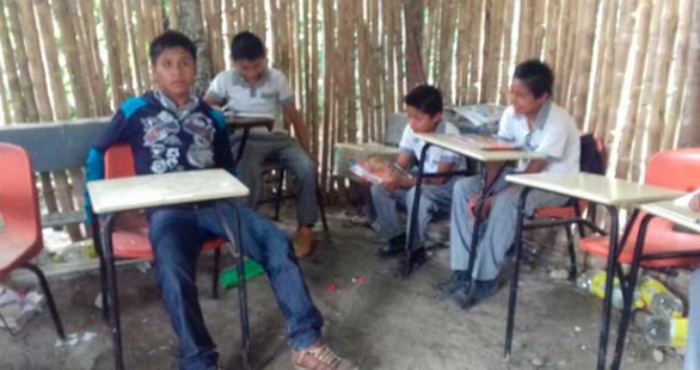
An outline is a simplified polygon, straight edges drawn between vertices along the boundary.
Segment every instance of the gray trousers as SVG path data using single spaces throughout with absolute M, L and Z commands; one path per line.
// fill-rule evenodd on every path
M 688 300 L 689 304 L 688 319 L 688 330 L 684 363 L 684 370 L 700 370 L 700 269 L 696 269 L 693 274 L 690 283 Z
M 248 205 L 254 210 L 260 198 L 262 189 L 262 179 L 261 170 L 263 162 L 267 160 L 278 162 L 295 177 L 295 186 L 297 217 L 299 225 L 313 226 L 318 218 L 317 195 L 316 191 L 317 183 L 317 170 L 311 159 L 296 140 L 285 133 L 259 133 L 251 132 L 248 137 L 242 158 L 238 165 L 238 172 L 239 178 L 250 190 L 250 194 L 247 200 Z M 238 155 L 241 138 L 241 134 L 233 134 L 231 138 L 232 148 L 234 157 Z
M 478 250 L 472 275 L 475 280 L 491 280 L 497 277 L 506 254 L 514 240 L 517 217 L 517 207 L 522 188 L 517 186 L 510 186 L 494 196 L 488 218 L 482 221 L 483 228 L 477 250 Z M 456 270 L 467 270 L 469 263 L 469 255 L 472 250 L 471 246 L 475 220 L 469 208 L 470 199 L 482 191 L 484 185 L 482 175 L 476 175 L 459 180 L 454 186 L 450 226 L 451 269 Z M 526 205 L 526 215 L 532 215 L 536 209 L 541 208 L 562 206 L 568 201 L 567 197 L 535 190 L 528 194 Z
M 404 233 L 410 234 L 410 223 L 412 207 L 416 191 L 415 186 L 408 190 L 404 189 L 387 190 L 378 185 L 373 185 L 371 189 L 372 199 L 377 216 L 377 220 L 380 226 L 380 238 L 385 241 Z M 423 246 L 429 222 L 439 213 L 448 213 L 452 198 L 452 190 L 456 179 L 451 179 L 441 185 L 423 185 L 421 190 L 419 207 L 417 217 L 417 230 L 414 234 L 414 239 L 412 245 L 414 249 Z M 398 206 L 407 207 L 407 217 L 405 226 L 401 223 Z

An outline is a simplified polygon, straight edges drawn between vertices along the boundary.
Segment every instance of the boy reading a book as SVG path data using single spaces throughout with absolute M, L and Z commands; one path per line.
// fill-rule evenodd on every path
M 153 40 L 149 51 L 153 77 L 158 90 L 127 100 L 120 108 L 96 145 L 91 149 L 86 169 L 87 182 L 104 177 L 103 157 L 108 148 L 119 143 L 128 144 L 133 152 L 135 172 L 139 175 L 143 175 L 216 168 L 232 169 L 233 160 L 223 115 L 190 93 L 196 74 L 196 47 L 190 39 L 178 32 L 168 31 Z M 213 205 L 182 205 L 150 209 L 146 214 L 149 225 L 149 238 L 155 257 L 156 277 L 162 292 L 162 299 L 173 328 L 179 340 L 179 369 L 206 370 L 220 368 L 216 347 L 206 327 L 199 302 L 195 277 L 197 262 L 204 240 L 214 237 L 226 237 Z M 334 354 L 320 339 L 323 320 L 312 301 L 287 237 L 271 223 L 240 202 L 236 202 L 222 213 L 228 222 L 233 222 L 233 206 L 238 213 L 244 254 L 262 265 L 268 276 L 279 307 L 286 321 L 294 366 L 298 369 L 330 370 L 351 369 L 352 365 Z
M 386 243 L 378 252 L 379 258 L 386 258 L 397 254 L 404 250 L 411 217 L 411 208 L 415 194 L 416 178 L 401 176 L 392 171 L 388 179 L 377 185 L 373 185 L 371 189 L 372 198 L 380 228 L 380 238 Z M 420 159 L 421 152 L 425 143 L 416 137 L 415 133 L 430 133 L 459 134 L 458 129 L 452 124 L 442 120 L 443 101 L 440 91 L 435 87 L 425 85 L 414 88 L 404 99 L 408 120 L 408 124 L 403 133 L 399 146 L 401 153 L 396 160 L 396 165 L 407 172 L 413 162 Z M 425 260 L 426 256 L 424 245 L 426 230 L 429 223 L 436 214 L 449 211 L 452 198 L 452 188 L 456 179 L 449 177 L 426 178 L 420 196 L 420 206 L 417 217 L 417 227 L 412 244 L 412 260 L 418 268 Z M 460 157 L 455 153 L 433 146 L 428 149 L 423 170 L 425 174 L 450 172 L 459 165 Z M 406 207 L 408 211 L 406 227 L 401 224 L 397 207 L 400 205 Z
M 262 178 L 261 169 L 264 161 L 269 160 L 281 163 L 284 169 L 290 171 L 296 181 L 297 213 L 298 229 L 294 241 L 296 257 L 302 258 L 311 252 L 313 238 L 312 229 L 318 218 L 317 199 L 317 169 L 310 151 L 308 133 L 302 116 L 295 106 L 293 93 L 283 73 L 277 69 L 267 66 L 266 52 L 262 40 L 253 33 L 245 31 L 234 36 L 231 42 L 231 59 L 235 68 L 223 71 L 214 78 L 204 98 L 207 103 L 216 107 L 221 107 L 232 114 L 258 115 L 275 119 L 275 124 L 271 133 L 265 128 L 252 129 L 249 135 L 243 156 L 238 165 L 238 171 L 241 181 L 249 187 L 250 193 L 248 200 L 249 206 L 255 208 L 259 200 L 262 188 Z M 285 131 L 280 115 L 290 122 L 294 130 L 296 139 Z M 242 145 L 240 132 L 231 137 L 234 153 L 238 153 L 238 145 Z
M 467 309 L 476 305 L 497 292 L 497 277 L 506 254 L 513 242 L 517 218 L 517 206 L 522 187 L 507 185 L 503 178 L 506 172 L 536 173 L 540 172 L 574 174 L 579 171 L 580 141 L 574 120 L 566 111 L 551 101 L 554 76 L 550 68 L 539 60 L 531 60 L 519 64 L 516 68 L 510 89 L 510 105 L 505 111 L 500 121 L 498 136 L 526 149 L 545 154 L 547 158 L 542 160 L 533 160 L 512 171 L 506 169 L 499 178 L 493 178 L 502 164 L 490 165 L 488 172 L 492 178 L 484 179 L 480 176 L 467 177 L 457 182 L 454 187 L 450 232 L 451 267 L 454 272 L 452 278 L 438 286 L 441 296 L 451 296 L 462 308 Z M 473 250 L 471 246 L 474 221 L 474 205 L 486 182 L 490 184 L 495 181 L 494 191 L 485 202 L 484 213 L 488 217 L 479 242 L 473 271 L 468 270 L 469 253 Z M 567 197 L 541 191 L 531 191 L 528 196 L 526 206 L 526 215 L 531 216 L 536 209 L 562 206 L 568 201 Z

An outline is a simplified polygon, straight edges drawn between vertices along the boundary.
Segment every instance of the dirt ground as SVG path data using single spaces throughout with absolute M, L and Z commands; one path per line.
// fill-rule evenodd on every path
M 332 242 L 320 240 L 314 254 L 300 263 L 317 306 L 326 318 L 325 339 L 339 353 L 354 360 L 361 369 L 590 369 L 595 367 L 601 307 L 600 301 L 576 290 L 569 281 L 550 278 L 549 270 L 566 266 L 552 266 L 551 258 L 523 269 L 512 358 L 508 361 L 502 359 L 508 294 L 506 287 L 481 306 L 466 312 L 448 301 L 438 301 L 434 296 L 434 284 L 448 276 L 449 250 L 435 250 L 430 261 L 407 280 L 394 277 L 395 262 L 379 262 L 374 255 L 377 246 L 373 231 L 334 217 L 331 221 Z M 109 330 L 93 303 L 99 290 L 99 279 L 95 272 L 68 277 L 55 278 L 50 281 L 67 333 L 97 333 L 96 339 L 71 346 L 55 347 L 56 338 L 48 313 L 35 317 L 21 334 L 15 338 L 0 330 L 0 369 L 113 369 L 113 358 Z M 177 343 L 161 305 L 152 270 L 144 273 L 130 265 L 118 269 L 126 369 L 177 369 Z M 290 352 L 286 345 L 285 327 L 266 278 L 260 277 L 248 283 L 252 345 L 252 364 L 255 369 L 291 369 Z M 202 256 L 198 278 L 200 297 L 207 324 L 222 356 L 225 369 L 240 369 L 237 290 L 224 291 L 217 301 L 210 297 L 212 255 Z M 681 358 L 668 352 L 662 362 L 656 362 L 637 325 L 633 325 L 628 336 L 623 367 L 637 369 L 681 369 Z M 353 284 L 352 277 L 364 277 L 365 284 Z M 338 291 L 328 292 L 328 284 L 335 284 Z M 616 312 L 612 324 L 617 325 L 619 316 Z M 232 265 L 231 259 L 225 258 L 224 265 Z

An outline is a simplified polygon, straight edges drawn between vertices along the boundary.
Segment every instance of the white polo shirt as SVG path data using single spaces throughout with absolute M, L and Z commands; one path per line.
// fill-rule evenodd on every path
M 426 158 L 423 170 L 426 173 L 436 173 L 440 163 L 451 163 L 455 165 L 454 170 L 460 170 L 459 166 L 461 162 L 458 154 L 436 146 L 431 146 L 426 153 Z M 415 136 L 414 132 L 409 124 L 405 128 L 401 139 L 399 143 L 399 149 L 403 152 L 410 154 L 415 157 L 418 162 L 420 160 L 421 152 L 426 143 Z M 445 121 L 441 121 L 436 128 L 435 133 L 444 134 L 459 135 L 459 130 L 451 123 Z
M 231 69 L 220 72 L 212 81 L 206 95 L 219 103 L 225 103 L 223 108 L 234 113 L 240 112 L 250 114 L 272 115 L 276 120 L 272 131 L 284 131 L 283 123 L 281 115 L 283 107 L 294 103 L 294 95 L 283 73 L 275 68 L 267 67 L 258 81 L 253 85 L 249 84 L 236 69 Z M 258 128 L 250 131 L 264 133 L 269 132 L 264 128 Z
M 525 115 L 517 114 L 511 105 L 504 112 L 499 125 L 498 136 L 534 152 L 545 154 L 548 158 L 548 164 L 542 172 L 568 174 L 578 173 L 580 169 L 580 137 L 574 120 L 564 109 L 548 100 L 541 108 L 532 131 L 530 129 Z

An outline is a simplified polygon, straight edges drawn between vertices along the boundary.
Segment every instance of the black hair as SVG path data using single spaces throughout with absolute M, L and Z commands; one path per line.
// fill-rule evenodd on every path
M 155 65 L 158 58 L 164 50 L 178 47 L 183 49 L 190 54 L 196 63 L 196 47 L 192 40 L 185 35 L 179 32 L 171 30 L 168 30 L 161 34 L 151 41 L 149 48 L 149 55 L 151 64 Z
M 406 105 L 413 107 L 426 114 L 432 117 L 439 113 L 441 113 L 443 109 L 443 103 L 441 91 L 432 85 L 420 85 L 413 89 L 405 96 L 404 101 Z
M 243 60 L 253 61 L 265 56 L 265 48 L 261 39 L 253 33 L 248 31 L 244 31 L 235 35 L 232 39 L 230 47 L 230 56 L 234 61 Z
M 551 68 L 545 63 L 539 60 L 533 59 L 521 63 L 517 65 L 514 74 L 514 79 L 517 79 L 523 82 L 527 88 L 531 91 L 535 98 L 539 98 L 546 93 L 551 97 L 553 92 L 554 75 Z

